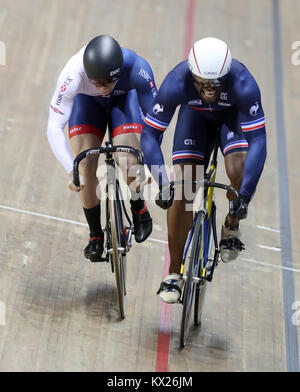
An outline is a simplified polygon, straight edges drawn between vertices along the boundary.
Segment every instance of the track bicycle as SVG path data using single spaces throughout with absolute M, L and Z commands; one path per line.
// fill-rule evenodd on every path
M 142 182 L 145 178 L 143 155 L 140 151 L 130 146 L 122 145 L 113 146 L 111 141 L 105 143 L 105 147 L 87 149 L 76 156 L 73 165 L 73 181 L 76 186 L 80 186 L 79 171 L 79 163 L 88 156 L 105 154 L 106 174 L 106 183 L 105 187 L 106 191 L 106 222 L 104 230 L 105 236 L 105 255 L 100 261 L 110 262 L 112 271 L 115 275 L 118 301 L 120 314 L 121 318 L 125 318 L 126 312 L 126 280 L 127 262 L 126 255 L 130 250 L 132 243 L 132 236 L 134 233 L 134 226 L 128 214 L 122 194 L 121 188 L 115 170 L 116 165 L 113 153 L 123 152 L 132 154 L 137 158 L 139 167 L 139 175 Z
M 212 281 L 215 269 L 220 261 L 220 250 L 217 237 L 216 220 L 216 207 L 214 195 L 214 189 L 219 188 L 233 193 L 236 199 L 240 194 L 233 188 L 227 185 L 215 182 L 217 167 L 217 157 L 219 144 L 216 142 L 213 152 L 211 163 L 208 171 L 204 176 L 204 181 L 201 182 L 204 189 L 204 195 L 202 207 L 194 214 L 193 225 L 187 240 L 182 261 L 180 274 L 184 282 L 180 303 L 183 305 L 182 312 L 180 336 L 180 345 L 182 349 L 186 345 L 190 329 L 192 309 L 194 305 L 194 325 L 198 326 L 201 325 L 201 319 L 207 284 Z M 187 265 L 188 254 L 190 254 L 188 265 Z M 200 182 L 193 181 L 194 185 Z

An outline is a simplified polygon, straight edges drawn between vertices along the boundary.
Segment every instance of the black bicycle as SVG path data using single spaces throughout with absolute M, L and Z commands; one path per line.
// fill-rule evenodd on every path
M 105 234 L 105 255 L 102 259 L 102 261 L 110 262 L 112 271 L 115 275 L 118 301 L 121 318 L 125 318 L 126 312 L 126 280 L 127 262 L 126 255 L 130 250 L 132 243 L 132 236 L 134 232 L 133 224 L 127 212 L 119 182 L 116 173 L 116 165 L 113 153 L 123 152 L 132 154 L 137 158 L 139 166 L 139 175 L 142 182 L 145 179 L 143 155 L 140 151 L 132 147 L 123 145 L 112 146 L 111 142 L 106 142 L 105 147 L 93 148 L 84 151 L 77 155 L 73 164 L 73 172 L 74 176 L 73 181 L 76 186 L 80 186 L 79 171 L 79 163 L 85 158 L 92 155 L 96 155 L 105 154 L 106 174 L 106 222 L 104 230 Z
M 188 237 L 181 266 L 181 277 L 184 281 L 184 285 L 180 302 L 183 304 L 182 313 L 180 339 L 180 345 L 182 348 L 186 345 L 190 328 L 190 322 L 193 305 L 194 305 L 194 324 L 197 326 L 201 325 L 201 319 L 205 295 L 207 287 L 207 282 L 212 282 L 214 271 L 219 262 L 220 256 L 220 251 L 217 237 L 216 220 L 216 206 L 214 196 L 214 189 L 218 188 L 231 191 L 237 199 L 240 195 L 235 189 L 229 186 L 215 182 L 217 166 L 218 143 L 216 143 L 213 154 L 209 171 L 204 176 L 204 180 L 202 183 L 204 190 L 203 207 L 194 214 L 193 226 Z M 187 272 L 185 275 L 185 263 L 190 253 L 189 262 L 187 268 Z M 198 181 L 192 181 L 197 185 Z

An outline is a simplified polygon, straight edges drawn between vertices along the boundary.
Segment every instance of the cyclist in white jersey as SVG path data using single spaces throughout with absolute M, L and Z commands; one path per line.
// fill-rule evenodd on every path
M 90 237 L 89 242 L 84 251 L 85 256 L 92 261 L 100 261 L 103 250 L 103 233 L 100 220 L 100 202 L 96 193 L 98 182 L 96 174 L 98 163 L 98 157 L 89 157 L 80 163 L 80 171 L 82 178 L 82 186 L 76 187 L 73 183 L 73 158 L 83 150 L 100 147 L 108 126 L 114 145 L 122 144 L 127 145 L 140 149 L 140 136 L 144 122 L 144 113 L 148 112 L 157 93 L 152 70 L 147 61 L 129 49 L 121 48 L 115 39 L 107 35 L 101 35 L 91 40 L 87 46 L 83 48 L 69 60 L 58 78 L 56 89 L 52 98 L 49 113 L 47 135 L 53 153 L 65 169 L 69 177 L 69 189 L 78 192 L 81 200 L 90 231 Z M 136 242 L 143 242 L 152 232 L 152 220 L 144 200 L 142 191 L 130 189 L 131 193 L 131 207 L 133 218 L 135 236 Z M 131 167 L 137 163 L 136 159 L 128 154 L 116 155 L 117 162 L 122 157 L 127 159 L 127 173 L 123 173 L 129 186 L 135 178 L 127 176 Z M 70 148 L 64 134 L 64 127 L 69 123 L 69 136 Z

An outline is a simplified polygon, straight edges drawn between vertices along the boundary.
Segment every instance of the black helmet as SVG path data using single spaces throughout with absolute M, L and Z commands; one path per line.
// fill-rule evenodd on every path
M 120 46 L 116 40 L 110 36 L 106 35 L 100 35 L 91 40 L 88 44 L 84 52 L 83 59 L 84 67 L 88 77 L 97 80 L 102 79 L 115 81 L 119 78 L 123 64 L 123 56 L 122 51 Z

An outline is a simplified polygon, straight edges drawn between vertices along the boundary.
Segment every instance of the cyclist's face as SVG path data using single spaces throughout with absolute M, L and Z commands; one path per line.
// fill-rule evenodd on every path
M 197 91 L 203 100 L 204 100 L 209 103 L 212 103 L 216 101 L 219 97 L 221 90 L 221 84 L 219 80 L 217 79 L 207 79 L 201 78 L 195 75 L 193 75 L 194 83 L 194 85 Z
M 114 80 L 110 79 L 106 80 L 107 79 L 102 79 L 96 80 L 89 78 L 89 79 L 91 82 L 96 88 L 100 93 L 102 95 L 109 95 L 113 90 L 116 85 L 118 80 Z

